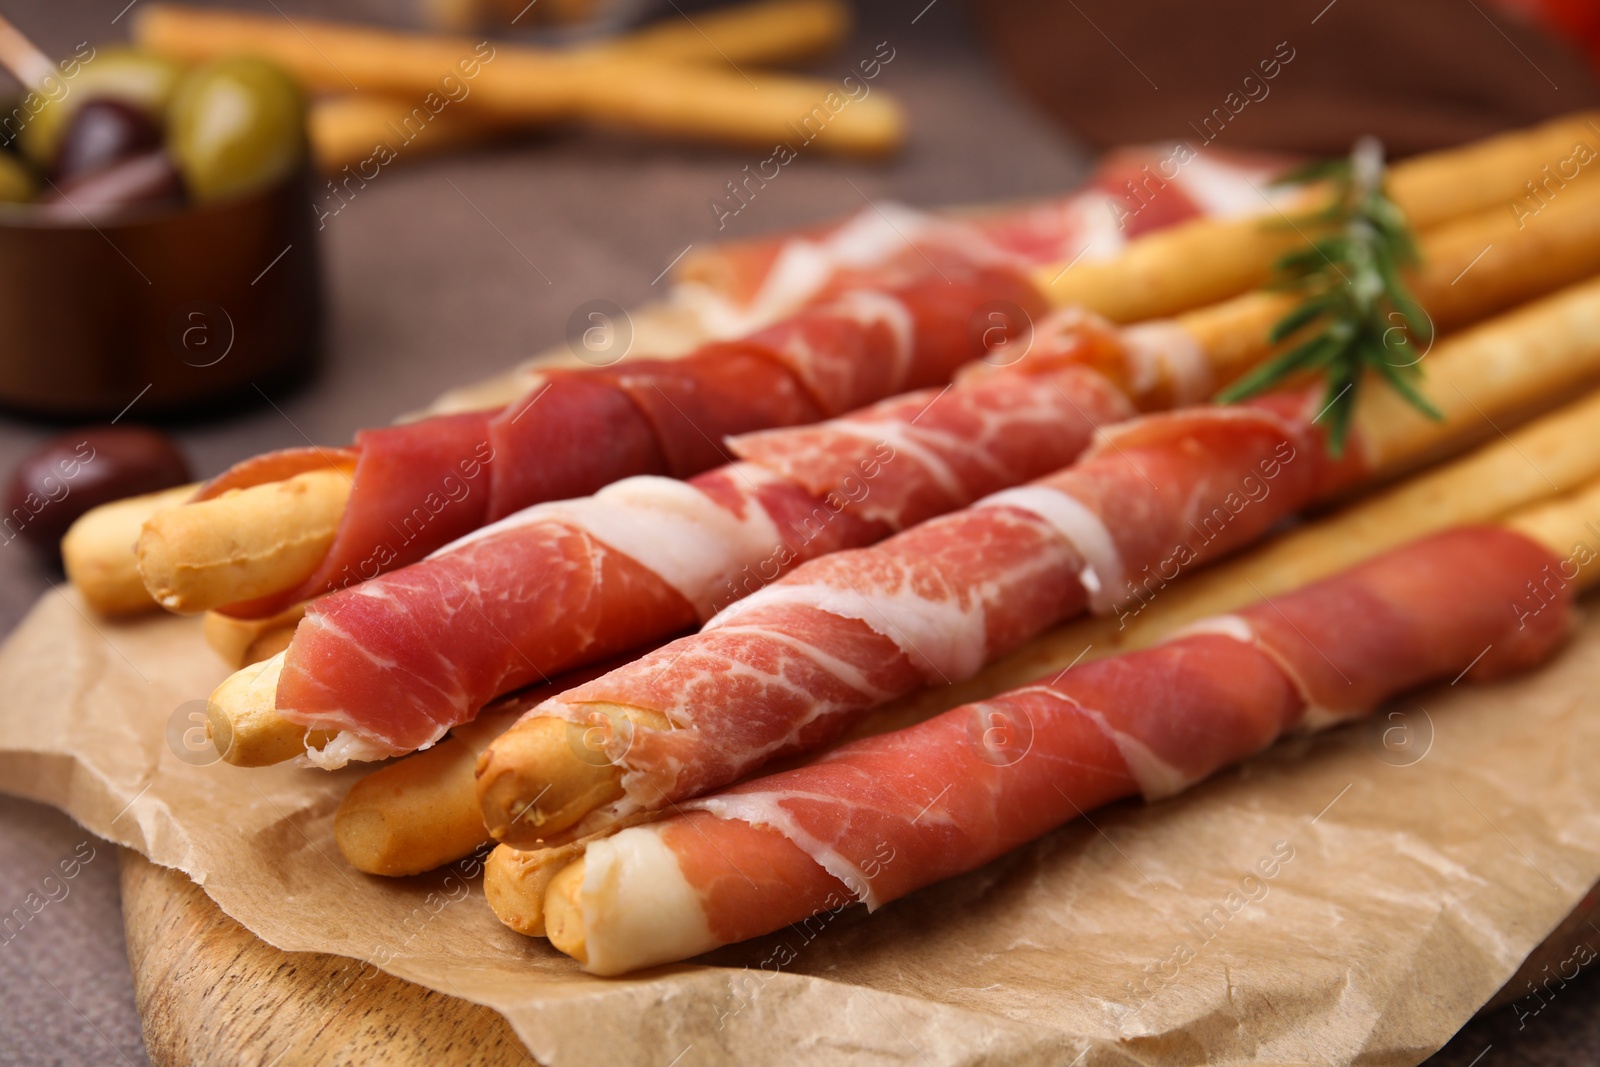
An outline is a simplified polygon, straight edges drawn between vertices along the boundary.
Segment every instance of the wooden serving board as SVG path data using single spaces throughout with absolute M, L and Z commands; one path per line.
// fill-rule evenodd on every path
M 147 1052 L 156 1067 L 187 1065 L 324 1065 L 375 1064 L 412 1067 L 464 1064 L 487 1067 L 536 1064 L 506 1020 L 490 1009 L 425 988 L 340 957 L 310 953 L 286 953 L 266 944 L 224 913 L 182 872 L 154 865 L 134 851 L 119 850 L 123 913 L 131 968 Z
M 121 849 L 120 868 L 124 918 L 129 955 L 147 1051 L 156 1067 L 217 1064 L 312 1065 L 380 1064 L 401 1067 L 465 1064 L 493 1067 L 536 1064 L 504 1018 L 491 1010 L 364 967 L 352 983 L 353 961 L 324 954 L 283 952 L 263 942 L 221 911 L 184 873 L 156 866 L 132 850 Z M 1499 1008 L 1525 994 L 1528 980 L 1569 957 L 1586 924 L 1600 912 L 1599 885 L 1535 951 L 1484 1011 Z

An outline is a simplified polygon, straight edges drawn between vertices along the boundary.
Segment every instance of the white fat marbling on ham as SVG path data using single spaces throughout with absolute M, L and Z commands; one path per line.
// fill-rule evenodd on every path
M 1152 321 L 1124 327 L 1121 332 L 1132 393 L 1143 396 L 1164 383 L 1171 388 L 1175 407 L 1194 404 L 1205 401 L 1214 390 L 1211 362 L 1192 335 L 1176 322 Z
M 755 464 L 742 463 L 735 466 L 751 493 L 744 500 L 743 515 L 737 515 L 687 482 L 656 476 L 637 476 L 616 482 L 589 497 L 536 505 L 483 528 L 434 553 L 439 556 L 485 538 L 535 522 L 560 521 L 587 532 L 598 541 L 648 567 L 690 602 L 704 619 L 712 615 L 716 598 L 747 562 L 772 553 L 784 540 L 770 516 L 755 498 L 756 490 L 776 477 Z
M 1311 688 L 1286 658 L 1260 639 L 1248 619 L 1236 614 L 1226 614 L 1203 619 L 1174 631 L 1164 641 L 1176 641 L 1190 636 L 1207 635 L 1226 637 L 1255 648 L 1270 659 L 1286 676 L 1306 707 L 1295 726 L 1295 732 L 1308 733 L 1319 732 L 1364 716 L 1366 711 L 1340 711 L 1326 707 L 1312 698 Z
M 914 321 L 910 311 L 902 301 L 882 291 L 870 289 L 850 289 L 829 302 L 827 307 L 854 319 L 865 327 L 883 322 L 890 329 L 895 339 L 894 362 L 895 369 L 892 381 L 892 393 L 903 389 L 910 372 L 914 347 Z
M 686 879 L 676 857 L 654 826 L 628 828 L 610 837 L 592 843 L 586 848 L 584 877 L 578 895 L 584 922 L 586 970 L 597 975 L 614 975 L 647 966 L 687 958 L 705 952 L 721 943 L 711 932 L 699 895 Z
M 785 800 L 793 799 L 798 795 L 790 792 L 755 793 L 743 792 L 701 798 L 682 805 L 683 810 L 703 810 L 722 819 L 741 821 L 757 827 L 770 829 L 783 835 L 844 885 L 871 912 L 884 903 L 874 892 L 866 872 L 831 845 L 805 830 L 782 805 Z
M 952 599 L 929 600 L 904 587 L 891 591 L 839 588 L 823 583 L 790 581 L 769 586 L 727 607 L 706 624 L 705 630 L 735 627 L 753 611 L 779 605 L 807 606 L 841 618 L 856 619 L 894 643 L 928 678 L 930 684 L 955 682 L 972 676 L 983 666 L 987 655 L 986 623 L 982 603 L 976 599 L 964 606 Z
M 1110 614 L 1121 600 L 1116 591 L 1127 588 L 1122 559 L 1114 540 L 1101 518 L 1074 498 L 1050 486 L 1027 485 L 1001 491 L 979 501 L 976 507 L 1012 507 L 1026 512 L 1045 522 L 1070 544 L 1083 563 L 1079 578 L 1088 594 L 1091 609 L 1098 614 Z

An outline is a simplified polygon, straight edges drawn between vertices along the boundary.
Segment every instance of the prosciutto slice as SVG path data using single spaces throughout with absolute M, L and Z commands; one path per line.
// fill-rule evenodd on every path
M 731 336 L 798 306 L 825 290 L 861 278 L 879 278 L 926 255 L 956 255 L 965 260 L 1027 269 L 1084 258 L 1108 258 L 1139 236 L 1199 217 L 1241 215 L 1271 210 L 1261 190 L 1295 162 L 1289 157 L 1208 152 L 1174 166 L 1175 147 L 1153 145 L 1107 153 L 1085 186 L 1066 195 L 1002 208 L 955 214 L 924 213 L 895 203 L 880 203 L 840 222 L 772 236 L 725 242 L 684 259 L 676 297 L 693 307 L 712 330 Z
M 925 885 L 970 870 L 1096 807 L 1126 796 L 1166 797 L 1268 746 L 1284 734 L 1367 714 L 1387 698 L 1429 681 L 1465 676 L 1483 681 L 1538 664 L 1559 647 L 1571 625 L 1571 585 L 1536 614 L 1523 603 L 1557 558 L 1542 546 L 1502 527 L 1467 527 L 1431 536 L 1301 590 L 1193 628 L 1153 648 L 1087 664 L 986 701 L 957 708 L 908 729 L 851 743 L 795 770 L 753 780 L 682 805 L 687 814 L 629 830 L 589 847 L 582 892 L 589 970 L 610 974 L 683 957 L 773 930 L 855 900 L 875 908 Z M 620 900 L 634 906 L 621 938 L 609 913 Z
M 288 719 L 340 732 L 339 739 L 311 758 L 322 765 L 389 756 L 425 747 L 498 694 L 690 628 L 805 560 L 863 544 L 1067 464 L 1087 446 L 1096 430 L 1133 414 L 1125 397 L 1091 369 L 1069 367 L 1038 375 L 994 375 L 949 388 L 917 391 L 814 426 L 734 437 L 727 446 L 742 459 L 686 481 L 645 475 L 621 480 L 588 497 L 536 505 L 485 527 L 423 561 L 314 601 L 296 630 L 278 686 L 277 707 Z
M 1309 394 L 1253 405 L 1199 409 L 1134 419 L 1110 429 L 1078 464 L 1027 485 L 997 492 L 973 507 L 926 522 L 878 544 L 813 560 L 721 611 L 702 630 L 548 702 L 531 713 L 589 722 L 597 704 L 651 709 L 673 728 L 620 731 L 608 739 L 605 751 L 623 773 L 624 798 L 587 816 L 574 832 L 590 833 L 631 812 L 687 799 L 736 780 L 775 758 L 816 748 L 835 737 L 868 710 L 926 685 L 958 682 L 1043 630 L 1083 611 L 1133 611 L 1181 573 L 1256 539 L 1287 516 L 1361 475 L 1356 448 L 1342 461 L 1331 460 L 1313 423 Z
M 609 367 L 547 371 L 522 399 L 500 411 L 443 416 L 359 434 L 351 449 L 300 449 L 244 462 L 205 487 L 199 499 L 323 465 L 354 465 L 353 488 L 343 520 L 323 564 L 298 587 L 223 610 L 240 617 L 263 617 L 301 600 L 339 589 L 418 560 L 481 525 L 535 504 L 594 493 L 609 483 L 637 474 L 687 478 L 729 461 L 723 438 L 757 429 L 806 424 L 910 390 L 947 383 L 960 365 L 977 356 L 967 325 L 983 304 L 998 300 L 1032 314 L 1043 312 L 1042 297 L 1014 270 L 950 262 L 892 286 L 859 286 L 830 293 L 799 313 L 739 341 L 714 343 L 678 360 L 632 360 Z

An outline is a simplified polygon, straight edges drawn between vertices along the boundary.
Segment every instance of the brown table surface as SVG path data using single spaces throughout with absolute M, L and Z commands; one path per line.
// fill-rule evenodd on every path
M 343 442 L 356 427 L 384 422 L 458 383 L 485 375 L 558 341 L 572 308 L 598 296 L 630 307 L 658 293 L 651 281 L 686 247 L 719 237 L 708 201 L 763 154 L 643 143 L 626 137 L 564 133 L 510 147 L 386 168 L 323 232 L 329 314 L 326 368 L 310 385 L 240 411 L 205 413 L 172 428 L 201 476 L 257 451 L 304 442 Z M 896 50 L 876 85 L 895 91 L 910 109 L 914 133 L 907 153 L 887 166 L 802 158 L 785 168 L 720 235 L 737 237 L 853 212 L 868 198 L 931 205 L 1044 194 L 1070 186 L 1084 174 L 1089 156 L 1019 97 L 981 53 L 958 0 L 874 3 L 854 41 L 818 72 L 838 75 L 884 40 Z M 113 847 L 90 838 L 97 853 L 69 890 L 0 950 L 0 1064 L 146 1063 L 124 950 Z M 1600 982 L 1575 983 L 1525 1027 L 1508 1011 L 1472 1023 L 1430 1063 L 1443 1067 L 1600 1062 Z M 48 808 L 0 796 L 0 912 L 18 902 L 87 836 L 70 819 Z M 4 11 L 52 53 L 125 35 L 128 19 L 113 20 L 125 0 L 11 0 Z M 9 630 L 60 575 L 44 570 L 15 542 L 0 549 L 0 631 Z M 0 471 L 60 427 L 0 416 Z M 318 5 L 323 12 L 387 19 L 408 5 L 343 0 Z M 309 12 L 310 3 L 267 2 L 259 7 Z

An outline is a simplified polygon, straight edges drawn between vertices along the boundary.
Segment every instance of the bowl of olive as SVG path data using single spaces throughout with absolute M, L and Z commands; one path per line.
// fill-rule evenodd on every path
M 82 50 L 0 116 L 0 317 L 6 342 L 0 349 L 0 405 L 39 414 L 78 417 L 115 415 L 137 401 L 140 415 L 181 413 L 298 375 L 314 360 L 320 315 L 319 264 L 310 198 L 303 99 L 290 76 L 266 61 L 243 55 L 189 67 L 125 47 Z

